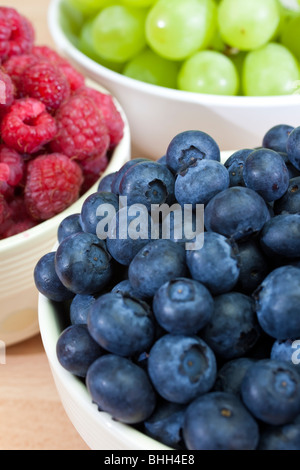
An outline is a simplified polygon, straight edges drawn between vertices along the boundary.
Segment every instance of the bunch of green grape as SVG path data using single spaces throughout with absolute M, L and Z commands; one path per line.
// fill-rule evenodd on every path
M 300 71 L 300 6 L 290 10 L 278 0 L 64 0 L 68 22 L 66 30 L 77 47 L 96 62 L 134 79 L 160 86 L 193 92 L 220 95 L 266 96 L 293 94 L 299 86 Z

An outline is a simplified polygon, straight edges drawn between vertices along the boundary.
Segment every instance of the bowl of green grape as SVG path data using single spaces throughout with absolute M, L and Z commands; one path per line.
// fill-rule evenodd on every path
M 283 122 L 295 126 L 299 124 L 300 97 L 300 0 L 72 0 L 52 0 L 49 7 L 49 28 L 58 49 L 86 75 L 99 83 L 113 93 L 126 111 L 132 136 L 132 156 L 158 159 L 164 155 L 172 136 L 187 129 L 201 129 L 217 140 L 222 150 L 246 147 L 253 148 L 261 145 L 260 136 L 270 128 Z

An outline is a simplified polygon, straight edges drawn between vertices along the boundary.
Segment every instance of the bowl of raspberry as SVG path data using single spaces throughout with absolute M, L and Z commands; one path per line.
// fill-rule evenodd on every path
M 162 155 L 171 138 L 184 129 L 202 129 L 217 140 L 222 150 L 260 145 L 260 134 L 280 122 L 297 126 L 300 102 L 299 71 L 300 51 L 299 47 L 300 7 L 298 0 L 246 0 L 242 2 L 238 0 L 119 0 L 113 1 L 51 0 L 49 12 L 49 27 L 58 50 L 88 76 L 101 83 L 114 94 L 125 110 L 130 124 L 134 156 L 157 159 Z
M 9 345 L 25 339 L 38 332 L 37 297 L 32 274 L 33 268 L 41 253 L 46 252 L 53 246 L 59 224 L 67 215 L 79 211 L 86 196 L 96 191 L 100 180 L 107 172 L 116 171 L 130 156 L 130 133 L 126 115 L 117 100 L 100 85 L 86 78 L 53 49 L 35 44 L 34 29 L 30 21 L 13 8 L 0 7 L 1 38 L 0 45 L 1 70 L 0 75 L 0 131 L 1 135 L 0 156 L 0 297 L 1 301 L 0 326 L 0 340 Z

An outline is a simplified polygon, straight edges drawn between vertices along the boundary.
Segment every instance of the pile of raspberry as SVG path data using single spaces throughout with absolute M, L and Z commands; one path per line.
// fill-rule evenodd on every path
M 124 122 L 110 95 L 102 93 L 86 86 L 84 78 L 70 63 L 49 47 L 35 45 L 35 31 L 30 21 L 13 8 L 0 7 L 0 240 L 26 230 L 60 213 L 72 204 L 97 181 L 107 166 L 112 152 L 123 136 Z

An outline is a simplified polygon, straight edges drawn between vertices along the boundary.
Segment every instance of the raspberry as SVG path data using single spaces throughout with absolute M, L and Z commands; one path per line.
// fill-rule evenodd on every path
M 56 114 L 56 119 L 58 132 L 56 137 L 51 143 L 51 147 L 54 152 L 59 152 L 63 153 L 69 157 L 81 160 L 98 155 L 101 155 L 107 151 L 109 147 L 109 138 L 108 131 L 101 113 L 96 107 L 89 97 L 72 95 L 70 99 L 63 103 Z
M 79 163 L 83 172 L 84 182 L 81 188 L 81 194 L 83 194 L 90 189 L 93 184 L 97 181 L 105 170 L 108 164 L 108 158 L 106 152 L 102 155 L 98 155 L 95 157 L 89 158 L 80 162 Z
M 31 51 L 33 46 L 35 33 L 31 23 L 30 23 L 28 19 L 19 14 L 15 9 L 7 7 L 0 7 L 0 58 L 2 61 L 9 57 L 16 55 L 20 55 Z
M 24 170 L 24 163 L 22 157 L 14 150 L 4 146 L 5 145 L 0 145 L 0 165 L 6 165 L 9 171 L 8 172 L 7 183 L 12 186 L 17 186 L 22 179 Z M 1 174 L 0 177 L 1 180 Z
M 16 88 L 18 98 L 21 97 L 20 88 L 23 77 L 23 73 L 27 68 L 32 66 L 40 60 L 32 54 L 23 54 L 19 56 L 13 56 L 8 59 L 3 63 L 3 67 L 5 71 L 10 77 L 14 84 Z
M 3 195 L 1 193 L 0 195 L 0 231 L 2 231 L 2 227 L 5 222 L 10 218 L 11 213 L 8 205 Z
M 47 61 L 41 61 L 28 68 L 24 71 L 21 87 L 22 94 L 38 100 L 44 103 L 48 112 L 53 113 L 58 109 L 62 102 L 68 98 L 70 94 L 70 87 L 66 78 L 57 66 Z
M 28 212 L 33 219 L 41 221 L 48 219 L 63 211 L 77 200 L 79 196 L 81 186 L 83 181 L 82 172 L 78 164 L 74 161 L 62 154 L 54 153 L 40 156 L 30 161 L 28 165 L 28 171 L 25 189 L 25 202 Z
M 33 220 L 29 218 L 21 221 L 17 222 L 10 221 L 10 222 L 5 230 L 3 231 L 2 238 L 7 238 L 16 235 L 25 231 L 37 225 L 37 222 L 33 221 Z
M 14 102 L 9 111 L 4 117 L 1 124 L 1 133 L 4 143 L 8 146 L 21 153 L 27 153 L 31 154 L 38 151 L 55 137 L 57 129 L 55 120 L 50 114 L 45 111 L 45 105 L 41 102 L 32 98 L 24 98 Z
M 69 83 L 71 91 L 74 91 L 83 86 L 85 80 L 83 75 L 73 67 L 67 60 L 63 58 L 55 51 L 47 46 L 34 46 L 32 53 L 37 57 L 48 60 L 56 65 L 58 65 L 60 69 L 66 77 Z
M 9 75 L 0 70 L 0 109 L 4 109 L 8 107 L 13 103 L 14 99 L 14 86 L 12 81 Z
M 117 109 L 114 103 L 113 98 L 110 94 L 106 94 L 98 91 L 87 86 L 84 86 L 77 90 L 75 94 L 82 96 L 86 96 L 90 97 L 101 111 L 103 115 L 109 133 L 110 139 L 110 149 L 114 148 L 120 141 L 122 139 L 124 130 L 124 123 L 120 113 Z

